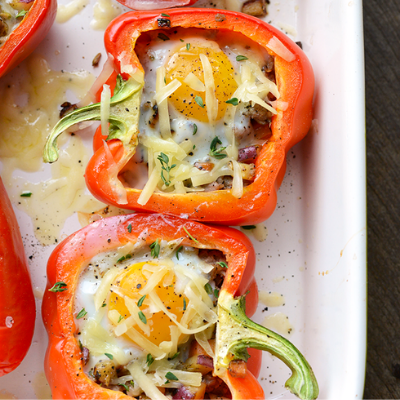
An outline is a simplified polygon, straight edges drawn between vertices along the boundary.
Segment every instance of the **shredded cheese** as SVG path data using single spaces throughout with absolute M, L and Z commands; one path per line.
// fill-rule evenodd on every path
M 108 294 L 109 291 L 112 285 L 112 284 L 118 275 L 121 274 L 121 270 L 115 267 L 108 270 L 102 279 L 100 285 L 97 289 L 95 294 L 94 295 L 94 303 L 96 311 L 97 311 L 101 308 L 103 303 L 106 301 Z
M 200 57 L 204 73 L 204 79 L 206 90 L 206 94 L 205 98 L 207 109 L 207 115 L 210 123 L 213 127 L 217 118 L 218 110 L 218 100 L 215 95 L 215 85 L 212 68 L 209 60 L 207 56 L 203 54 L 200 54 Z
M 150 292 L 149 296 L 154 303 L 158 306 L 160 310 L 164 312 L 171 320 L 175 324 L 176 324 L 181 331 L 183 333 L 191 335 L 202 331 L 206 329 L 214 323 L 210 322 L 200 327 L 193 329 L 189 329 L 187 328 L 177 321 L 176 316 L 176 315 L 170 312 L 165 306 L 159 297 L 155 292 Z
M 160 132 L 162 137 L 166 138 L 170 138 L 171 136 L 170 121 L 168 107 L 168 98 L 165 98 L 162 102 L 158 103 L 159 125 Z M 161 92 L 165 86 L 165 67 L 159 67 L 156 71 L 156 93 Z
M 169 400 L 156 386 L 154 382 L 143 372 L 142 367 L 139 362 L 128 364 L 127 368 L 131 374 L 135 381 L 150 399 L 155 400 Z
M 272 37 L 269 41 L 266 46 L 280 57 L 284 59 L 285 61 L 290 62 L 294 61 L 296 57 L 295 56 L 278 38 L 274 37 Z
M 161 179 L 160 177 L 160 173 L 157 169 L 153 169 L 149 178 L 140 194 L 140 195 L 137 201 L 139 205 L 145 205 L 148 201 L 156 188 L 158 184 Z
M 203 92 L 206 90 L 204 83 L 195 75 L 191 72 L 186 76 L 186 77 L 183 82 L 187 84 L 191 89 L 196 91 Z
M 238 162 L 233 160 L 232 162 L 233 168 L 233 172 L 232 191 L 232 195 L 237 198 L 241 198 L 243 194 L 243 180 L 241 172 L 241 168 Z
M 91 87 L 88 92 L 82 100 L 78 104 L 77 102 L 77 107 L 80 108 L 88 105 L 91 103 L 95 102 L 96 95 L 104 84 L 112 74 L 114 71 L 114 57 L 109 54 L 107 59 L 103 66 L 103 68 L 100 74 Z
M 176 79 L 172 81 L 167 85 L 163 87 L 156 91 L 156 93 L 154 97 L 154 99 L 158 105 L 159 105 L 171 95 L 181 86 L 181 82 Z

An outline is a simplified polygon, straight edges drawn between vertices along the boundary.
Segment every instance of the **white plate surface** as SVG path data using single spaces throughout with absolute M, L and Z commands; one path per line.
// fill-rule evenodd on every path
M 366 214 L 365 159 L 364 80 L 362 22 L 362 0 L 298 0 L 272 1 L 266 21 L 289 32 L 295 41 L 300 41 L 314 68 L 316 83 L 314 127 L 306 138 L 289 152 L 287 173 L 278 195 L 278 206 L 273 215 L 265 224 L 269 233 L 264 243 L 253 240 L 258 255 L 257 278 L 260 290 L 277 292 L 285 296 L 284 306 L 262 311 L 265 306 L 260 304 L 254 319 L 261 324 L 267 315 L 280 312 L 286 315 L 294 329 L 288 337 L 304 354 L 312 366 L 319 382 L 321 399 L 361 399 L 363 394 L 366 350 Z M 36 51 L 48 60 L 52 68 L 70 71 L 85 69 L 97 75 L 99 70 L 91 68 L 91 60 L 96 53 L 102 52 L 104 62 L 103 31 L 90 29 L 94 2 L 65 24 L 56 23 L 45 40 Z M 0 398 L 12 395 L 16 398 L 48 398 L 48 389 L 43 376 L 43 361 L 47 340 L 40 313 L 41 299 L 36 299 L 38 310 L 34 340 L 28 355 L 18 369 L 0 379 Z M 30 263 L 34 287 L 45 288 L 46 260 L 55 246 L 42 247 L 35 239 L 30 218 L 16 207 L 17 216 L 28 255 L 35 254 Z M 268 399 L 296 398 L 284 390 L 284 381 L 289 377 L 289 370 L 278 360 L 265 353 L 260 379 Z M 67 221 L 62 233 L 68 235 L 80 227 L 75 216 Z M 46 165 L 44 172 L 36 175 L 34 180 L 40 180 L 49 169 Z M 23 69 L 18 68 L 12 75 L 16 80 Z

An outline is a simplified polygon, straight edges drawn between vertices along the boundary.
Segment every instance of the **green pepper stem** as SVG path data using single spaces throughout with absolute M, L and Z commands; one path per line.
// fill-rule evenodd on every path
M 108 121 L 110 124 L 110 133 L 107 138 L 107 140 L 118 138 L 126 145 L 132 141 L 136 142 L 138 131 L 141 91 L 143 84 L 131 78 L 125 82 L 120 75 L 117 78 L 117 84 L 114 90 L 114 94 L 110 100 L 110 115 Z M 43 156 L 44 162 L 49 163 L 57 161 L 59 154 L 57 144 L 57 140 L 60 135 L 69 128 L 74 125 L 86 121 L 101 121 L 100 103 L 96 103 L 91 105 L 75 110 L 65 116 L 56 124 L 46 140 Z
M 249 357 L 247 350 L 248 347 L 267 351 L 277 357 L 287 365 L 292 372 L 291 377 L 286 381 L 285 385 L 287 389 L 300 398 L 306 400 L 312 400 L 318 397 L 319 390 L 317 381 L 310 366 L 304 357 L 296 347 L 289 341 L 278 334 L 254 322 L 245 315 L 245 296 L 234 299 L 231 295 L 224 293 L 219 299 L 218 303 L 219 305 L 219 322 L 217 330 L 216 369 L 221 368 L 228 368 L 233 354 L 233 359 L 242 359 L 246 361 Z

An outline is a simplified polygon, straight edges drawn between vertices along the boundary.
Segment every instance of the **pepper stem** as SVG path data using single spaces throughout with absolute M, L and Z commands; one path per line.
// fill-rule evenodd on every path
M 317 381 L 310 366 L 304 357 L 296 347 L 290 342 L 278 334 L 254 322 L 247 317 L 245 313 L 245 295 L 236 299 L 225 291 L 219 298 L 218 303 L 218 313 L 219 321 L 217 329 L 216 362 L 215 368 L 217 375 L 220 368 L 224 369 L 229 367 L 229 362 L 233 359 L 241 359 L 246 361 L 249 357 L 247 350 L 248 347 L 267 351 L 281 360 L 291 369 L 292 373 L 291 377 L 286 381 L 285 385 L 287 389 L 300 398 L 306 400 L 312 400 L 318 397 L 319 390 Z
M 110 132 L 106 140 L 118 138 L 126 145 L 133 141 L 136 146 L 136 139 L 137 141 L 140 106 L 141 90 L 143 86 L 143 82 L 139 82 L 132 78 L 125 81 L 118 74 L 117 83 L 113 95 L 110 100 L 110 114 L 108 120 L 110 124 Z M 66 130 L 75 124 L 87 121 L 101 121 L 100 103 L 96 103 L 91 105 L 77 109 L 68 114 L 64 117 L 56 124 L 46 140 L 43 156 L 44 162 L 49 163 L 56 162 L 59 156 L 57 144 L 58 137 Z

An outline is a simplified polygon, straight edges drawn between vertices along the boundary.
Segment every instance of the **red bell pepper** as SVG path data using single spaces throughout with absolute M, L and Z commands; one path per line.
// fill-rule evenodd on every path
M 183 215 L 192 220 L 198 220 L 230 225 L 247 225 L 261 222 L 271 215 L 276 205 L 278 189 L 282 181 L 286 167 L 286 152 L 296 143 L 303 138 L 309 129 L 312 117 L 312 100 L 314 88 L 314 78 L 311 65 L 301 49 L 281 32 L 257 18 L 242 13 L 209 9 L 199 9 L 191 8 L 149 12 L 132 12 L 124 14 L 114 20 L 108 28 L 105 35 L 105 44 L 107 52 L 114 57 L 118 69 L 127 80 L 118 84 L 118 92 L 112 97 L 109 121 L 113 129 L 108 137 L 107 145 L 98 149 L 88 164 L 86 171 L 86 184 L 95 197 L 108 204 L 139 211 L 156 212 L 179 216 Z M 222 190 L 177 194 L 154 192 L 145 205 L 137 203 L 142 190 L 123 187 L 117 178 L 118 174 L 135 152 L 138 134 L 138 123 L 133 113 L 128 111 L 140 106 L 141 84 L 122 71 L 131 70 L 131 75 L 136 72 L 138 76 L 143 70 L 134 51 L 135 42 L 142 33 L 159 29 L 159 20 L 167 12 L 170 29 L 178 27 L 189 28 L 218 29 L 239 32 L 263 47 L 274 57 L 276 78 L 281 100 L 289 105 L 287 109 L 272 117 L 272 136 L 263 146 L 255 162 L 256 173 L 254 181 L 244 188 L 242 198 L 233 197 L 232 190 Z M 100 119 L 100 105 L 96 104 L 77 110 L 68 115 L 57 124 L 50 135 L 45 149 L 44 160 L 53 163 L 58 157 L 56 143 L 57 137 L 66 129 L 77 122 Z M 281 52 L 271 42 L 280 42 L 285 51 Z
M 46 35 L 50 29 L 55 19 L 57 8 L 57 4 L 56 0 L 35 0 L 28 13 L 24 17 L 16 29 L 13 30 L 7 40 L 0 48 L 0 77 L 7 73 L 24 59 L 36 48 Z
M 83 357 L 76 335 L 78 331 L 74 318 L 74 297 L 77 289 L 79 276 L 94 256 L 140 240 L 145 245 L 149 246 L 157 240 L 182 240 L 181 245 L 196 248 L 222 251 L 225 256 L 228 269 L 218 297 L 218 317 L 214 363 L 214 374 L 223 379 L 230 389 L 233 399 L 264 399 L 263 390 L 250 370 L 258 374 L 260 359 L 256 352 L 249 358 L 247 371 L 240 377 L 233 377 L 229 371 L 230 363 L 233 359 L 247 361 L 248 355 L 246 348 L 250 347 L 269 351 L 282 360 L 291 368 L 293 374 L 286 384 L 289 389 L 303 399 L 315 399 L 318 394 L 318 387 L 313 373 L 307 362 L 295 347 L 285 339 L 252 321 L 244 314 L 245 296 L 235 297 L 253 285 L 254 259 L 254 251 L 248 239 L 240 232 L 230 228 L 209 227 L 196 222 L 152 214 L 134 214 L 124 216 L 112 217 L 95 222 L 73 234 L 58 245 L 49 259 L 47 272 L 48 280 L 47 289 L 59 287 L 61 290 L 56 293 L 47 290 L 43 300 L 42 315 L 50 339 L 45 360 L 45 370 L 54 398 L 125 398 L 125 394 L 104 388 L 96 383 L 83 372 Z
M 34 331 L 35 317 L 35 303 L 27 261 L 17 221 L 12 207 L 3 184 L 0 178 L 0 377 L 14 370 L 21 363 L 30 347 Z

